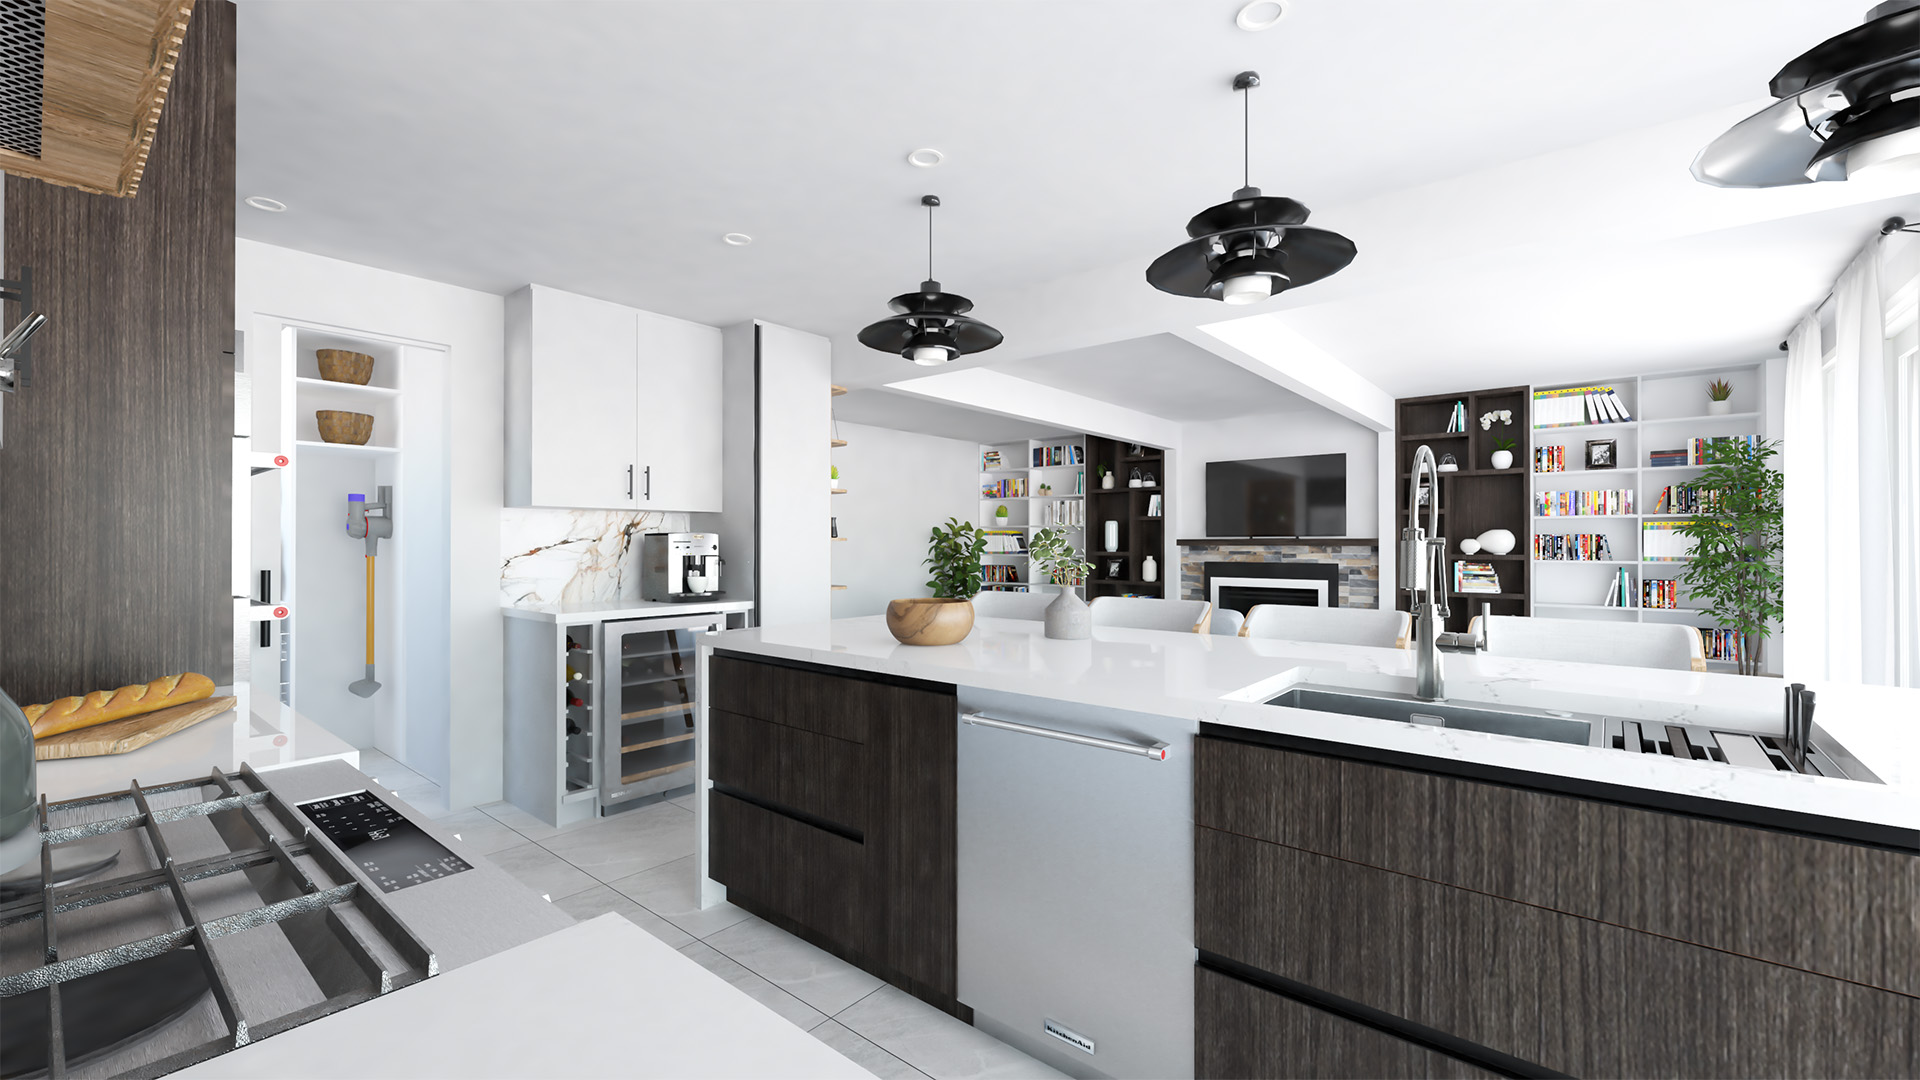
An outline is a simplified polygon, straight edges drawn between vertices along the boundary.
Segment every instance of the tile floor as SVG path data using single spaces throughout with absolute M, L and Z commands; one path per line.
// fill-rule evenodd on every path
M 881 1078 L 938 1079 L 1059 1077 L 1063 1074 L 764 921 L 726 903 L 701 911 L 694 902 L 695 838 L 691 795 L 556 829 L 505 802 L 450 814 L 437 786 L 382 753 L 363 750 L 361 769 L 569 914 L 582 919 L 616 911 Z

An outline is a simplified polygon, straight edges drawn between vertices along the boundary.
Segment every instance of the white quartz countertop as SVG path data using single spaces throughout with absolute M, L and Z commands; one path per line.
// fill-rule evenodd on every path
M 1809 681 L 1820 697 L 1815 722 L 1887 783 L 1880 784 L 1732 767 L 1722 764 L 1265 705 L 1265 701 L 1297 684 L 1411 693 L 1416 659 L 1412 651 L 1116 628 L 1096 628 L 1090 641 L 1049 640 L 1038 621 L 978 618 L 968 638 L 952 646 L 914 647 L 897 643 L 879 616 L 703 634 L 702 647 L 1062 701 L 1099 705 L 1396 752 L 1909 829 L 1920 829 L 1920 691 Z M 1449 701 L 1527 707 L 1772 734 L 1783 732 L 1781 680 L 1722 674 L 1447 654 L 1441 658 Z
M 541 607 L 502 607 L 503 612 L 509 617 L 548 623 L 590 623 L 626 619 L 750 611 L 754 606 L 752 600 L 714 600 L 672 602 L 621 600 Z
M 182 1077 L 412 1079 L 422 1077 L 825 1078 L 870 1080 L 872 1074 L 620 915 L 609 913 L 182 1070 Z

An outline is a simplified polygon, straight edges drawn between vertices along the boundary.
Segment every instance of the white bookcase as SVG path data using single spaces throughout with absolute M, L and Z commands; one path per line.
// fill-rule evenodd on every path
M 980 446 L 979 505 L 975 524 L 984 529 L 1018 531 L 1024 548 L 1036 531 L 1049 526 L 1061 526 L 1083 559 L 1086 552 L 1087 489 L 1086 442 L 1082 434 Z M 1027 553 L 989 552 L 983 561 L 988 566 L 1011 566 L 1018 582 L 987 582 L 984 591 L 1028 591 L 1037 583 Z M 1005 482 L 1020 494 L 988 495 L 989 489 Z M 1035 466 L 1035 459 L 1057 463 Z M 1004 519 L 997 514 L 1002 506 L 1008 511 Z M 1084 584 L 1075 588 L 1084 597 Z M 997 453 L 998 463 L 989 464 Z
M 1614 558 L 1609 561 L 1534 560 L 1531 612 L 1542 617 L 1634 622 L 1678 622 L 1709 629 L 1717 625 L 1680 585 L 1677 609 L 1642 607 L 1642 581 L 1681 578 L 1685 561 L 1647 559 L 1641 546 L 1644 523 L 1684 520 L 1690 515 L 1652 512 L 1662 489 L 1696 479 L 1704 467 L 1696 465 L 1653 467 L 1648 464 L 1652 451 L 1683 448 L 1693 438 L 1761 434 L 1766 410 L 1764 364 L 1758 361 L 1675 373 L 1585 380 L 1533 387 L 1534 392 L 1589 386 L 1613 388 L 1632 416 L 1632 421 L 1534 428 L 1521 465 L 1532 469 L 1532 493 L 1622 489 L 1634 492 L 1633 514 L 1532 516 L 1533 535 L 1598 534 L 1606 536 Z M 1614 440 L 1616 468 L 1586 469 L 1588 441 Z M 1709 416 L 1706 385 L 1717 378 L 1732 384 L 1729 413 Z M 1567 468 L 1560 472 L 1539 472 L 1532 459 L 1535 449 L 1563 446 Z M 1623 568 L 1628 576 L 1628 606 L 1616 608 L 1605 603 L 1610 586 Z M 1708 661 L 1713 670 L 1734 670 L 1733 661 Z

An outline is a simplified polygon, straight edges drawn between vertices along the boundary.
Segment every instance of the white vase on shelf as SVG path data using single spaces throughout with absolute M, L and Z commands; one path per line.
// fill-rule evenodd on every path
M 1491 456 L 1491 464 L 1494 469 L 1503 470 L 1511 467 L 1513 459 L 1512 452 L 1507 450 L 1495 450 Z
M 1102 475 L 1101 480 L 1101 488 L 1104 490 L 1110 490 L 1115 488 L 1115 474 L 1109 472 Z
M 1144 558 L 1142 565 L 1142 582 L 1152 583 L 1157 581 L 1157 560 L 1150 555 Z
M 1514 549 L 1516 542 L 1515 536 L 1511 531 L 1503 529 L 1493 529 L 1481 534 L 1477 539 L 1482 550 L 1495 555 L 1506 555 Z
M 1109 520 L 1104 523 L 1103 532 L 1104 550 L 1109 553 L 1116 553 L 1119 549 L 1119 522 L 1115 520 Z

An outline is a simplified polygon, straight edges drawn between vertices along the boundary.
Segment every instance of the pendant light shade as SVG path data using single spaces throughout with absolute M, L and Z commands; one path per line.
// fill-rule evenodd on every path
M 974 305 L 965 297 L 943 292 L 940 283 L 932 277 L 932 210 L 940 205 L 939 196 L 927 195 L 920 200 L 928 209 L 928 279 L 922 282 L 919 291 L 894 297 L 888 303 L 896 315 L 865 327 L 858 335 L 860 343 L 876 350 L 898 354 L 918 366 L 939 366 L 961 356 L 992 349 L 1004 340 L 1000 332 L 983 322 L 966 316 Z
M 1768 84 L 1776 102 L 1737 124 L 1700 151 L 1692 165 L 1693 176 L 1704 183 L 1725 187 L 1761 188 L 1850 179 L 1880 169 L 1909 170 L 1920 176 L 1920 0 L 1890 0 L 1867 11 L 1865 23 L 1817 45 L 1785 65 Z
M 1177 295 L 1210 298 L 1237 305 L 1256 303 L 1288 289 L 1314 282 L 1346 268 L 1357 252 L 1352 242 L 1338 233 L 1304 225 L 1309 213 L 1305 206 L 1289 198 L 1263 196 L 1259 189 L 1246 184 L 1230 200 L 1202 211 L 1187 223 L 1188 241 L 1156 259 L 1145 272 L 1149 283 L 1161 291 Z M 1259 74 L 1249 71 L 1235 76 L 1233 88 L 1246 95 L 1259 84 Z M 1245 155 L 1250 165 L 1250 104 L 1243 101 L 1246 112 Z

